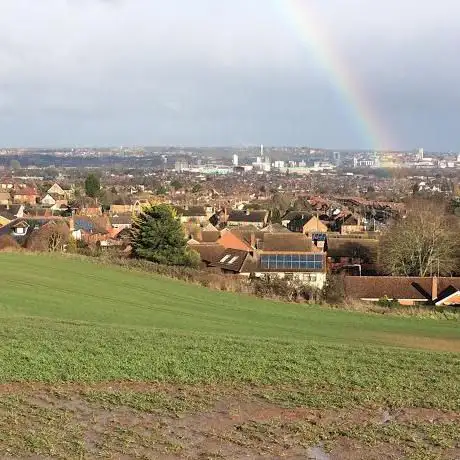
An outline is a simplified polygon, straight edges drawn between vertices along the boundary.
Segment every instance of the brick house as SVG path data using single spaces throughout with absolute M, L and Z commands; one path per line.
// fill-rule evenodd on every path
M 433 304 L 438 306 L 453 305 L 460 305 L 460 278 L 439 277 L 398 277 L 392 276 L 388 277 L 368 276 L 348 276 L 344 278 L 344 287 L 346 296 L 352 299 L 357 299 L 372 302 L 376 302 L 384 298 L 398 301 L 400 304 L 409 306 L 423 304 Z
M 30 188 L 23 188 L 13 191 L 13 199 L 14 203 L 19 204 L 28 204 L 34 207 L 37 203 L 39 196 L 35 188 Z

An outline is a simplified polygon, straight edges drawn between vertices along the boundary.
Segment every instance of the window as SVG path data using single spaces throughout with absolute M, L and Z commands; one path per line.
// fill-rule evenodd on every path
M 223 263 L 231 257 L 230 255 L 225 255 L 220 261 L 220 263 Z
M 286 270 L 294 270 L 310 271 L 323 269 L 324 265 L 324 261 L 323 254 L 279 254 L 275 255 L 261 255 L 261 269 Z
M 227 262 L 229 265 L 234 263 L 239 257 L 240 256 L 234 256 L 232 259 Z

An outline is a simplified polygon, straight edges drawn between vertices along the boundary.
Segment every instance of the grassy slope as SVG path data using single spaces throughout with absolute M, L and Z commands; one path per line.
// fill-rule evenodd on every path
M 284 304 L 213 291 L 145 274 L 98 266 L 91 263 L 56 257 L 12 254 L 0 254 L 0 363 L 0 382 L 32 380 L 47 381 L 91 381 L 121 379 L 191 382 L 257 383 L 290 385 L 285 391 L 278 391 L 273 397 L 320 406 L 377 403 L 413 405 L 447 408 L 458 407 L 458 391 L 454 377 L 459 371 L 458 355 L 390 347 L 403 337 L 406 345 L 415 348 L 440 341 L 456 350 L 460 336 L 457 322 L 374 316 Z

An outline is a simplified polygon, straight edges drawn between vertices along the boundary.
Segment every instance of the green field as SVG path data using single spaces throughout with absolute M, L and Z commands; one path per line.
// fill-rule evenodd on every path
M 269 301 L 228 293 L 218 292 L 152 275 L 65 257 L 6 253 L 0 255 L 0 382 L 4 395 L 2 401 L 5 413 L 31 413 L 42 408 L 35 400 L 38 394 L 53 401 L 50 407 L 61 416 L 70 410 L 69 432 L 75 429 L 75 444 L 54 452 L 56 445 L 45 442 L 47 436 L 56 437 L 58 432 L 39 435 L 32 443 L 24 438 L 29 429 L 21 425 L 2 441 L 0 436 L 0 450 L 11 443 L 17 456 L 37 454 L 65 457 L 103 455 L 125 455 L 152 458 L 167 454 L 181 458 L 188 456 L 187 445 L 162 439 L 135 452 L 130 447 L 148 442 L 131 425 L 118 446 L 99 440 L 96 447 L 86 445 L 80 432 L 78 417 L 61 402 L 76 398 L 89 410 L 129 410 L 136 414 L 181 413 L 196 417 L 197 411 L 212 410 L 217 400 L 228 405 L 237 397 L 246 404 L 257 404 L 276 410 L 346 411 L 359 410 L 361 415 L 366 411 L 430 411 L 455 414 L 459 409 L 459 365 L 460 335 L 458 321 L 412 318 L 357 313 Z M 444 459 L 456 454 L 458 419 L 453 416 L 426 428 L 427 419 L 417 414 L 413 421 L 396 423 L 389 433 L 376 428 L 370 421 L 352 424 L 342 434 L 330 425 L 312 432 L 302 417 L 280 427 L 280 416 L 259 420 L 244 420 L 238 430 L 238 436 L 252 441 L 246 447 L 230 433 L 220 437 L 222 443 L 267 454 L 264 450 L 282 436 L 292 439 L 292 450 L 331 441 L 339 443 L 324 447 L 334 451 L 344 436 L 361 446 L 398 445 L 416 432 L 434 431 L 401 451 L 403 457 L 426 458 L 432 454 Z M 37 423 L 54 420 L 54 416 L 37 414 Z M 217 458 L 238 458 L 233 447 L 231 453 L 221 452 Z M 50 421 L 50 428 L 57 429 L 63 422 L 58 416 L 56 428 Z

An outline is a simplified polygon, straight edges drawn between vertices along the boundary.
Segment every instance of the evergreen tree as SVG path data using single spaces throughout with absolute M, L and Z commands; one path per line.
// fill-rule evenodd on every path
M 152 205 L 144 210 L 137 219 L 133 225 L 131 242 L 133 254 L 135 257 L 148 260 L 159 264 L 168 265 L 191 266 L 197 265 L 198 261 L 198 255 L 188 249 L 183 229 L 181 224 L 175 213 L 174 209 L 170 206 L 165 204 Z
M 92 198 L 96 198 L 99 196 L 100 192 L 100 179 L 94 174 L 89 174 L 86 179 L 85 182 L 85 191 L 87 196 Z
M 277 208 L 273 208 L 271 212 L 270 220 L 272 224 L 277 223 L 279 223 L 278 224 L 282 222 L 282 217 L 279 209 Z

